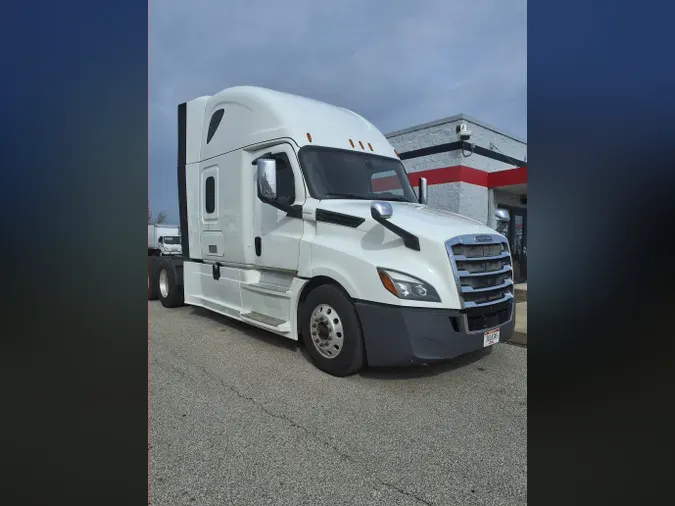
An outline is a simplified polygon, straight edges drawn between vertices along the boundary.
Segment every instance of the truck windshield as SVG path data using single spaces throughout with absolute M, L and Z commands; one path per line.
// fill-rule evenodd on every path
M 312 147 L 303 147 L 298 154 L 312 196 L 318 199 L 353 199 L 386 200 L 409 202 L 418 202 L 403 165 L 399 160 L 369 154 L 330 148 Z
M 178 236 L 165 236 L 164 239 L 164 244 L 175 245 L 180 244 L 180 237 Z

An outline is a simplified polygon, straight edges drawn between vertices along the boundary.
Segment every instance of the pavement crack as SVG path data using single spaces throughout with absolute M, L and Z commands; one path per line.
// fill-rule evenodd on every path
M 226 383 L 222 378 L 220 381 L 222 386 L 240 398 L 250 402 L 267 415 L 276 419 L 284 421 L 293 427 L 300 430 L 325 447 L 331 450 L 345 460 L 365 470 L 372 480 L 380 485 L 391 489 L 405 496 L 410 497 L 428 506 L 434 506 L 432 503 L 391 483 L 379 480 L 363 463 L 321 438 L 315 433 L 305 427 L 286 415 L 280 414 L 272 411 L 263 404 L 254 398 L 244 394 L 235 387 Z
M 411 492 L 406 491 L 395 485 L 391 483 L 380 481 L 379 483 L 383 486 L 387 487 L 405 496 L 413 498 L 418 501 L 428 506 L 433 506 L 433 503 L 426 500 Z
M 313 439 L 334 452 L 342 458 L 355 463 L 357 462 L 349 455 L 340 450 L 340 449 L 321 438 L 315 433 L 305 427 L 286 415 L 280 414 L 272 411 L 254 398 L 246 395 L 242 393 L 233 386 L 225 383 L 223 379 L 221 382 L 222 386 L 235 394 L 239 398 L 249 401 L 269 416 L 286 422 L 293 427 L 302 431 Z

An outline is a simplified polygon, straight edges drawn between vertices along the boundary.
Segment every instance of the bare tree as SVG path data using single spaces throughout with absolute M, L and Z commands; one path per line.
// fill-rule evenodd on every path
M 148 224 L 161 224 L 166 223 L 167 219 L 167 213 L 163 211 L 159 211 L 153 221 L 153 214 L 151 210 L 150 203 L 148 200 Z

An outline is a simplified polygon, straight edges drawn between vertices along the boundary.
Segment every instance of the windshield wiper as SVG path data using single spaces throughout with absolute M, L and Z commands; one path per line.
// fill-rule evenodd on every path
M 371 200 L 373 199 L 369 196 L 362 195 L 347 193 L 337 193 L 329 192 L 325 194 L 328 196 L 340 197 L 357 199 L 366 200 Z
M 392 201 L 405 202 L 410 203 L 411 201 L 404 197 L 399 196 L 395 195 L 365 195 L 346 193 L 339 193 L 327 192 L 326 196 L 340 197 L 356 199 L 365 200 L 375 200 Z
M 379 197 L 377 200 L 393 201 L 404 202 L 410 203 L 411 201 L 405 198 L 406 197 L 394 196 L 386 196 L 382 197 Z

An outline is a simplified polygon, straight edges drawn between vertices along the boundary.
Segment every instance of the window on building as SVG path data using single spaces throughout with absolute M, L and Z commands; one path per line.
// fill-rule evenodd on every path
M 215 179 L 212 175 L 206 179 L 205 184 L 205 209 L 207 214 L 213 214 L 215 211 Z
M 207 136 L 207 145 L 213 137 L 219 126 L 224 114 L 224 109 L 218 109 L 212 116 L 209 125 Z

